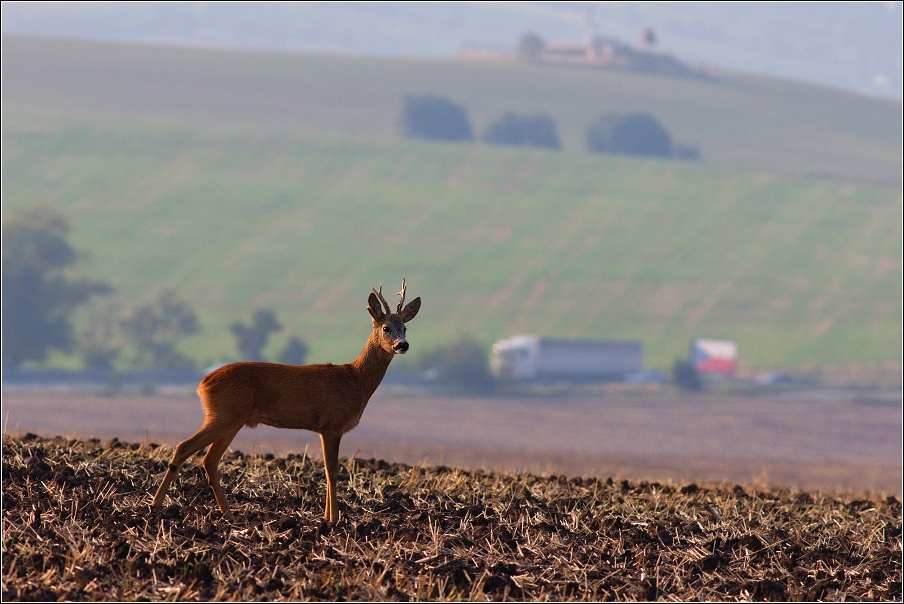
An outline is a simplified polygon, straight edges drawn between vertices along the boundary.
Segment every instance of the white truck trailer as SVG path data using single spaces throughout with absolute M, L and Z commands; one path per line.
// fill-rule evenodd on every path
M 642 344 L 637 341 L 579 340 L 548 338 L 532 335 L 518 335 L 493 344 L 490 365 L 492 373 L 499 378 L 517 381 L 536 381 L 545 382 L 566 381 L 579 382 L 602 381 L 618 381 L 626 379 L 628 375 L 642 370 Z

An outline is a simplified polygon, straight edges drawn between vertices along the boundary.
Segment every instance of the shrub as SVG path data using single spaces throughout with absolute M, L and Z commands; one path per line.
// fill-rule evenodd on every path
M 700 148 L 696 146 L 677 143 L 675 146 L 674 151 L 674 156 L 679 159 L 693 161 L 698 161 L 702 159 Z
M 469 336 L 464 335 L 450 345 L 427 352 L 421 362 L 423 368 L 435 371 L 437 384 L 470 393 L 490 393 L 496 383 L 489 371 L 487 351 L 481 344 Z
M 402 112 L 402 127 L 406 136 L 425 139 L 457 141 L 468 141 L 473 139 L 471 126 L 464 107 L 444 98 L 436 96 L 416 96 L 406 95 Z
M 673 366 L 673 380 L 676 385 L 684 389 L 694 391 L 701 391 L 703 388 L 703 383 L 698 372 L 692 363 L 688 361 L 676 360 Z
M 291 336 L 277 358 L 280 363 L 294 365 L 303 365 L 308 352 L 308 347 L 306 343 L 296 336 Z
M 626 154 L 648 156 L 669 157 L 673 156 L 673 145 L 670 135 L 656 118 L 646 113 L 637 113 L 625 115 L 609 113 L 600 116 L 586 131 L 586 140 L 588 149 L 594 152 Z
M 532 116 L 520 116 L 508 111 L 501 119 L 489 124 L 483 134 L 482 139 L 486 142 L 494 144 L 511 145 L 524 145 L 556 149 L 560 149 L 560 143 L 555 123 L 549 115 L 539 114 Z
M 517 49 L 518 55 L 522 58 L 529 61 L 534 61 L 538 59 L 545 46 L 543 39 L 537 34 L 533 32 L 528 32 L 523 34 L 519 37 Z

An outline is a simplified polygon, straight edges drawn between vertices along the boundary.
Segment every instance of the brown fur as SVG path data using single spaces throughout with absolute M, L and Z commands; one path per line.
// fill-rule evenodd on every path
M 326 521 L 335 522 L 339 517 L 336 483 L 340 437 L 357 425 L 370 398 L 382 380 L 394 355 L 407 351 L 404 323 L 414 318 L 420 308 L 420 297 L 392 314 L 381 293 L 374 291 L 368 299 L 368 309 L 373 319 L 373 331 L 359 357 L 351 363 L 342 365 L 325 364 L 297 366 L 260 362 L 241 362 L 224 366 L 212 372 L 201 381 L 197 391 L 205 411 L 205 422 L 198 432 L 177 446 L 171 463 L 153 500 L 152 509 L 159 510 L 175 474 L 190 456 L 209 445 L 203 464 L 219 507 L 225 516 L 232 517 L 218 478 L 217 463 L 242 426 L 254 427 L 260 423 L 280 428 L 304 429 L 320 433 L 327 478 L 327 501 L 325 515 Z M 404 301 L 404 281 L 401 294 Z

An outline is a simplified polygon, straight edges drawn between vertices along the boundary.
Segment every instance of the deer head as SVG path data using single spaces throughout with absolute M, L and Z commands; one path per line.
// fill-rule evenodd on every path
M 397 295 L 401 298 L 395 313 L 391 312 L 390 306 L 382 295 L 382 285 L 379 290 L 372 290 L 368 300 L 368 310 L 373 320 L 374 333 L 380 346 L 386 351 L 392 354 L 405 354 L 409 348 L 406 336 L 405 324 L 416 316 L 419 310 L 421 302 L 420 297 L 413 299 L 406 307 L 404 303 L 406 286 L 403 278 L 401 291 Z

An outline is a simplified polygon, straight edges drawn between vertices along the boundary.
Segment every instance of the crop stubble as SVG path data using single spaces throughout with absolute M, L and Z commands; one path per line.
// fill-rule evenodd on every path
M 782 600 L 901 599 L 901 501 L 895 497 L 793 491 L 756 485 L 648 483 L 411 466 L 374 460 L 343 460 L 340 479 L 342 521 L 332 527 L 322 522 L 324 479 L 321 462 L 302 456 L 251 456 L 229 452 L 220 467 L 237 520 L 231 524 L 221 518 L 196 459 L 185 466 L 171 490 L 167 508 L 155 515 L 149 512 L 148 502 L 172 451 L 168 446 L 43 438 L 31 434 L 3 439 L 3 600 L 154 600 L 423 599 L 516 600 Z

